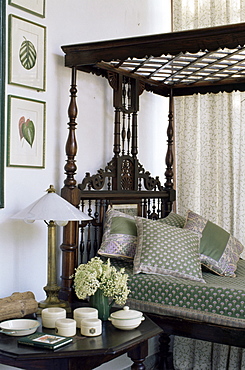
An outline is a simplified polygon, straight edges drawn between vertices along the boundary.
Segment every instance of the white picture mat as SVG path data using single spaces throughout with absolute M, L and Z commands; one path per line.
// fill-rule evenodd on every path
M 45 1 L 43 0 L 10 0 L 9 3 L 11 5 L 21 8 L 30 12 L 41 16 L 44 17 L 45 9 Z

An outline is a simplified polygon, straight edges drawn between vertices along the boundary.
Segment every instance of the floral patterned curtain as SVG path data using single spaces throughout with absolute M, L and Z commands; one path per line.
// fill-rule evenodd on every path
M 213 221 L 230 232 L 244 244 L 245 244 L 245 196 L 245 157 L 245 94 L 238 92 L 224 93 L 188 96 L 175 99 L 176 168 L 177 196 L 177 211 L 183 215 L 190 209 Z M 245 21 L 245 0 L 173 0 L 173 26 L 174 30 L 197 28 Z
M 230 94 L 224 93 L 175 98 L 176 172 L 177 194 L 177 212 L 184 215 L 189 208 L 224 228 L 245 244 L 245 138 L 245 93 L 234 92 Z M 220 25 L 245 21 L 245 0 L 173 0 L 173 31 Z M 178 337 L 174 342 L 174 349 L 175 369 L 184 370 L 193 370 L 228 369 L 232 370 L 245 369 L 245 351 L 241 349 Z

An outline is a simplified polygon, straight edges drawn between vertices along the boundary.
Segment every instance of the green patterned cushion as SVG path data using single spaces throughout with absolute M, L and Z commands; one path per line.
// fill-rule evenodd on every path
M 223 276 L 229 276 L 234 277 L 240 255 L 245 247 L 235 238 L 222 228 L 206 219 L 194 212 L 189 210 L 187 213 L 187 221 L 184 228 L 193 231 L 201 237 L 200 244 L 200 255 L 201 263 L 207 268 L 217 274 Z
M 166 217 L 158 220 L 161 222 L 168 224 L 168 225 L 177 227 L 182 228 L 184 227 L 186 220 L 186 218 L 176 213 L 172 212 Z
M 202 277 L 201 266 L 199 255 L 199 237 L 195 233 L 159 222 L 146 219 L 139 217 L 135 217 L 137 227 L 138 241 L 134 262 L 134 273 L 136 274 L 141 272 L 148 273 L 168 275 L 203 282 L 205 282 Z
M 110 257 L 128 260 L 132 260 L 134 256 L 137 242 L 137 231 L 135 223 L 134 217 L 116 210 L 109 208 L 106 213 L 106 217 L 103 236 L 102 241 L 98 254 L 106 257 Z

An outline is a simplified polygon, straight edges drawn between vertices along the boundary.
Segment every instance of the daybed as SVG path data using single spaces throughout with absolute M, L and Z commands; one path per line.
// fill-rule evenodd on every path
M 74 45 L 62 46 L 65 56 L 65 66 L 72 69 L 68 126 L 69 132 L 66 148 L 67 160 L 65 167 L 66 177 L 62 191 L 62 196 L 93 217 L 93 221 L 80 224 L 71 221 L 64 229 L 62 249 L 62 298 L 72 302 L 74 298 L 72 276 L 77 265 L 94 256 L 101 247 L 101 242 L 109 212 L 136 211 L 138 216 L 150 219 L 145 221 L 141 218 L 136 220 L 138 233 L 153 224 L 165 233 L 164 242 L 170 252 L 167 257 L 174 255 L 172 232 L 183 232 L 184 223 L 176 225 L 167 222 L 176 216 L 172 211 L 175 198 L 173 165 L 174 161 L 173 144 L 173 101 L 175 96 L 245 90 L 245 23 L 233 25 L 179 32 Z M 162 362 L 166 363 L 168 336 L 172 334 L 238 346 L 245 348 L 245 321 L 244 317 L 245 287 L 245 260 L 234 261 L 236 277 L 218 275 L 210 271 L 197 271 L 194 280 L 188 276 L 169 274 L 164 271 L 153 270 L 144 265 L 144 261 L 139 261 L 137 274 L 133 274 L 132 260 L 112 258 L 113 263 L 125 266 L 130 276 L 130 306 L 147 312 L 152 319 L 162 327 L 164 334 L 161 339 L 162 347 Z M 107 78 L 113 90 L 113 105 L 115 110 L 113 157 L 105 167 L 93 175 L 88 172 L 80 184 L 75 180 L 77 147 L 75 131 L 77 111 L 76 98 L 77 73 L 82 76 L 79 71 L 90 73 Z M 144 90 L 169 98 L 169 120 L 167 133 L 166 180 L 163 185 L 157 177 L 153 178 L 138 160 L 137 126 L 137 113 L 139 109 L 139 98 Z M 170 240 L 165 240 L 168 231 Z

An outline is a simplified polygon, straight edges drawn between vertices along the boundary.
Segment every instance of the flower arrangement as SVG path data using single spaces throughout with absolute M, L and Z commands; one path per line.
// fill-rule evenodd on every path
M 88 296 L 94 295 L 98 288 L 101 290 L 105 297 L 109 297 L 116 303 L 120 305 L 124 305 L 130 292 L 127 286 L 128 275 L 124 273 L 125 269 L 123 268 L 118 270 L 110 264 L 110 258 L 105 263 L 98 257 L 94 257 L 86 264 L 80 264 L 77 268 L 75 272 L 74 282 L 75 292 L 79 299 L 84 299 Z

